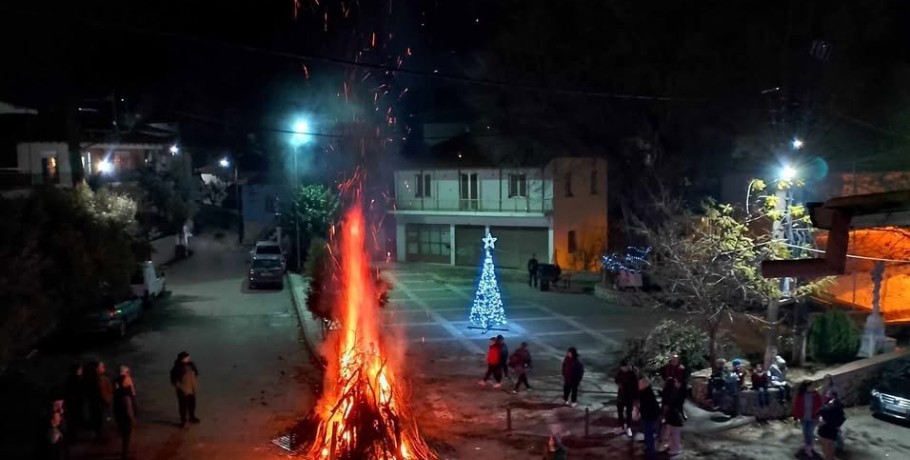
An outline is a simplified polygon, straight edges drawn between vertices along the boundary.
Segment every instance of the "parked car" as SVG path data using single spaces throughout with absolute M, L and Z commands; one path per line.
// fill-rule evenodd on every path
M 284 267 L 282 260 L 272 255 L 266 255 L 253 258 L 249 274 L 249 289 L 255 289 L 262 286 L 275 286 L 280 289 L 283 288 L 284 276 Z
M 138 297 L 144 300 L 156 299 L 165 293 L 166 279 L 163 272 L 159 271 L 152 261 L 147 261 L 138 264 L 137 268 L 132 275 L 131 284 L 132 292 Z
M 136 296 L 125 299 L 119 299 L 112 297 L 106 297 L 98 308 L 84 314 L 79 324 L 78 332 L 85 334 L 102 333 L 110 333 L 120 337 L 125 336 L 128 326 L 140 318 L 142 311 L 142 300 Z
M 277 241 L 267 240 L 262 240 L 257 242 L 253 249 L 250 252 L 251 260 L 254 259 L 266 256 L 270 256 L 279 258 L 282 266 L 282 270 L 286 271 L 286 260 L 283 249 Z
M 871 398 L 870 409 L 873 414 L 883 416 L 901 419 L 905 420 L 910 418 L 910 373 L 905 373 L 895 376 L 889 377 L 884 381 L 877 383 L 873 388 L 871 392 L 872 400 Z

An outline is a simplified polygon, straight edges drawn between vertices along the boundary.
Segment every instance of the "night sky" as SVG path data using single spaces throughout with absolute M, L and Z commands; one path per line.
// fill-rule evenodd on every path
M 745 165 L 772 155 L 776 145 L 796 135 L 807 138 L 826 161 L 876 154 L 889 160 L 910 157 L 904 148 L 910 138 L 908 7 L 900 1 L 821 2 L 754 1 L 594 2 L 391 0 L 353 3 L 330 0 L 262 1 L 166 1 L 22 2 L 0 7 L 0 47 L 5 69 L 0 75 L 0 100 L 41 108 L 60 107 L 66 99 L 97 100 L 113 94 L 126 99 L 125 108 L 152 120 L 179 120 L 185 140 L 210 149 L 247 149 L 250 132 L 265 138 L 286 127 L 288 119 L 301 112 L 319 114 L 318 132 L 331 133 L 339 124 L 372 111 L 389 125 L 387 135 L 401 141 L 417 136 L 422 121 L 459 121 L 470 125 L 477 144 L 501 157 L 520 162 L 536 156 L 604 151 L 620 166 L 630 138 L 659 139 L 667 166 L 705 175 L 731 157 Z M 831 46 L 830 54 L 812 52 L 815 43 Z

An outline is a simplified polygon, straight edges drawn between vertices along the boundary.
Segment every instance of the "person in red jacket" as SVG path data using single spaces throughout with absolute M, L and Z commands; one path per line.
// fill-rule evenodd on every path
M 569 347 L 562 364 L 562 372 L 564 379 L 563 397 L 565 405 L 577 406 L 577 399 L 578 389 L 584 373 L 584 366 L 580 359 L 578 351 L 575 347 Z
M 502 350 L 500 344 L 494 336 L 490 341 L 486 359 L 487 363 L 487 370 L 483 378 L 479 383 L 482 386 L 486 386 L 487 382 L 491 376 L 495 379 L 495 383 L 492 388 L 501 388 L 502 372 Z
M 800 422 L 802 428 L 804 441 L 804 449 L 805 455 L 809 458 L 815 458 L 815 453 L 813 448 L 814 440 L 814 432 L 819 419 L 819 412 L 822 407 L 822 400 L 820 395 L 815 389 L 811 387 L 812 382 L 807 380 L 801 383 L 798 389 L 797 396 L 794 401 L 792 414 L 794 418 Z

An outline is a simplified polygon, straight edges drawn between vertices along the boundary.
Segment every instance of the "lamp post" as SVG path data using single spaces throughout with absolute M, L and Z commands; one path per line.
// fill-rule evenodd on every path
M 235 201 L 237 209 L 238 229 L 238 244 L 242 244 L 244 231 L 243 224 L 242 203 L 240 190 L 238 165 L 235 163 L 233 166 L 233 176 L 235 188 Z M 219 165 L 224 168 L 229 168 L 232 166 L 230 161 L 226 156 L 219 161 Z
M 308 143 L 311 139 L 310 126 L 308 121 L 301 118 L 294 122 L 292 129 L 291 143 L 293 147 L 294 167 L 294 210 L 295 232 L 296 260 L 296 267 L 298 272 L 300 272 L 301 262 L 301 245 L 299 216 L 299 204 L 296 195 L 299 190 L 299 171 L 298 167 L 300 150 L 303 145 Z

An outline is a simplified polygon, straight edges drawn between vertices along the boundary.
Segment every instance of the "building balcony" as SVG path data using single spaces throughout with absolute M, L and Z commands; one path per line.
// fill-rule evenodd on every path
M 396 198 L 392 203 L 392 213 L 408 213 L 459 214 L 478 213 L 493 214 L 500 213 L 504 214 L 539 215 L 551 213 L 553 209 L 553 199 L 528 198 L 488 199 L 449 199 L 427 198 Z

